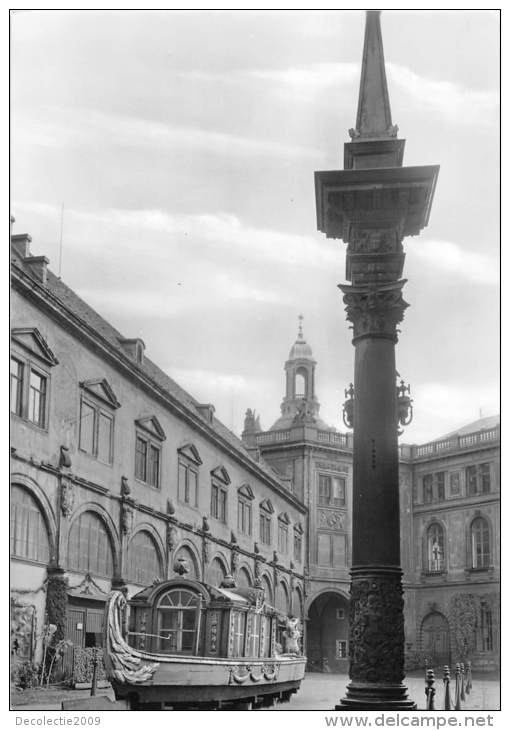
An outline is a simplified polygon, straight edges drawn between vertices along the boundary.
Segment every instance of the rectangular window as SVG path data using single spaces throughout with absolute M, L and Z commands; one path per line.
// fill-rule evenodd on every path
M 47 379 L 33 370 L 30 373 L 29 396 L 29 406 L 28 419 L 36 425 L 41 427 L 45 427 L 46 395 L 46 387 Z
M 333 506 L 344 507 L 345 505 L 345 479 L 341 478 L 334 477 L 332 481 L 333 483 Z
M 473 496 L 477 494 L 477 469 L 476 465 L 466 467 L 466 476 L 467 492 L 468 496 Z
M 112 429 L 112 418 L 105 414 L 99 411 L 98 418 L 97 454 L 98 459 L 106 463 L 111 463 L 112 460 L 111 455 Z
M 102 410 L 99 406 L 87 401 L 82 398 L 80 409 L 79 449 L 91 455 L 106 464 L 111 464 L 113 457 L 113 420 L 112 416 Z
M 22 416 L 22 408 L 23 402 L 22 398 L 23 388 L 23 382 L 24 364 L 13 358 L 11 358 L 10 374 L 11 384 L 10 398 L 11 400 L 11 412 L 19 416 Z
M 226 523 L 227 521 L 226 507 L 227 503 L 227 492 L 225 488 L 213 483 L 211 489 L 211 516 L 221 522 Z
M 271 543 L 271 517 L 266 513 L 261 511 L 260 516 L 260 539 L 263 544 L 270 545 Z
M 242 533 L 248 535 L 252 535 L 252 508 L 250 503 L 246 499 L 238 498 L 238 530 Z
M 147 479 L 147 448 L 148 444 L 147 441 L 139 436 L 136 437 L 135 456 L 135 477 L 140 480 L 145 482 Z
M 318 501 L 320 506 L 329 506 L 331 501 L 331 477 L 323 475 L 319 475 L 319 490 Z
M 295 531 L 294 534 L 294 560 L 300 562 L 302 558 L 302 535 Z
M 198 473 L 195 467 L 188 463 L 182 460 L 179 460 L 178 473 L 178 492 L 179 500 L 194 507 L 197 506 L 198 480 Z
M 445 472 L 439 472 L 434 476 L 436 477 L 437 499 L 439 501 L 443 501 L 445 498 Z
M 150 486 L 156 488 L 160 488 L 161 476 L 161 447 L 159 442 L 156 442 L 148 436 L 137 433 L 135 443 L 135 478 L 140 481 L 144 482 Z
M 288 551 L 288 529 L 287 525 L 283 524 L 284 523 L 279 522 L 278 527 L 278 551 L 282 554 L 286 554 Z
M 450 474 L 450 496 L 456 496 L 460 495 L 460 472 L 454 472 Z
M 490 485 L 491 481 L 490 476 L 490 463 L 484 463 L 480 465 L 480 468 L 481 493 L 485 494 L 490 492 Z
M 159 476 L 160 454 L 160 449 L 153 444 L 149 444 L 148 463 L 148 482 L 151 486 L 155 487 L 159 487 Z
M 81 406 L 80 425 L 80 430 L 79 447 L 84 451 L 93 455 L 94 442 L 95 410 L 86 402 L 82 400 Z
M 335 568 L 344 568 L 346 565 L 346 539 L 345 535 L 331 534 L 332 542 L 332 566 Z
M 490 463 L 482 463 L 484 464 L 474 465 L 466 467 L 466 474 L 467 490 L 468 496 L 474 496 L 480 494 L 485 494 L 490 493 L 491 486 Z
M 244 655 L 244 640 L 246 617 L 246 613 L 234 612 L 232 617 L 233 647 L 232 656 L 239 657 Z
M 347 657 L 347 641 L 343 640 L 336 640 L 336 659 L 346 659 Z
M 433 499 L 433 474 L 428 474 L 423 476 L 423 503 L 432 503 Z
M 331 544 L 330 535 L 325 533 L 318 533 L 318 557 L 317 562 L 319 566 L 330 567 L 331 563 Z

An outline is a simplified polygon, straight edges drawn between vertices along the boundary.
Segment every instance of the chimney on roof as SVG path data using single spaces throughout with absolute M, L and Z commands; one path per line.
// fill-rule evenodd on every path
M 145 345 L 142 339 L 138 338 L 131 338 L 129 339 L 119 338 L 119 342 L 121 347 L 127 355 L 133 359 L 137 364 L 143 364 L 144 358 Z
M 30 244 L 32 240 L 31 235 L 24 233 L 26 234 L 19 234 L 11 235 L 11 247 L 14 253 L 21 258 L 24 259 L 30 256 Z M 15 221 L 11 216 L 11 224 Z
M 23 264 L 28 268 L 30 274 L 44 285 L 47 283 L 47 267 L 49 263 L 49 259 L 45 256 L 32 256 L 30 250 L 30 246 L 32 239 L 28 233 L 12 235 L 12 228 L 15 221 L 15 217 L 11 215 L 11 251 L 14 256 L 20 259 Z
M 209 424 L 213 424 L 213 419 L 215 408 L 213 404 L 197 404 L 197 408 L 200 414 Z

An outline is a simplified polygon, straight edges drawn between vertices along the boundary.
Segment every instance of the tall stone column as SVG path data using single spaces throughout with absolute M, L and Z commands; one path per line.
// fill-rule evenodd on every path
M 404 255 L 402 241 L 406 235 L 417 235 L 427 223 L 438 171 L 438 166 L 402 167 L 405 140 L 396 139 L 398 128 L 392 124 L 384 64 L 379 11 L 367 11 L 356 129 L 348 130 L 352 141 L 344 145 L 344 170 L 315 172 L 318 228 L 329 237 L 342 239 L 347 243 L 346 276 L 352 285 L 341 285 L 348 320 L 352 323 L 354 345 L 353 536 L 349 645 L 351 682 L 337 709 L 412 710 L 417 706 L 408 696 L 404 683 L 404 628 L 402 574 L 400 563 L 398 420 L 395 354 L 398 327 L 407 305 L 402 296 Z

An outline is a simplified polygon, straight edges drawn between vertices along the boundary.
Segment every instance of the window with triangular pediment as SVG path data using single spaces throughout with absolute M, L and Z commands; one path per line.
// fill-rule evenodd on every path
M 195 445 L 190 443 L 184 443 L 178 450 L 178 500 L 194 508 L 198 507 L 199 467 L 203 462 Z
M 39 428 L 46 429 L 49 421 L 48 414 L 50 399 L 50 368 L 56 365 L 58 361 L 49 347 L 46 341 L 37 328 L 13 328 L 11 332 L 12 338 L 10 373 L 10 393 L 11 413 Z
M 114 417 L 114 412 L 120 405 L 111 386 L 105 378 L 98 378 L 80 382 L 81 393 L 80 408 L 79 449 L 92 457 L 106 464 L 113 464 Z

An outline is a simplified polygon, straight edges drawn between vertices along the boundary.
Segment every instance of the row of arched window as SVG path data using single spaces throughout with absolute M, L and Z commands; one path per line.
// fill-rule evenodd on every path
M 115 553 L 107 525 L 100 515 L 90 509 L 79 514 L 70 525 L 68 539 L 67 570 L 112 578 L 115 567 Z M 13 483 L 11 490 L 11 555 L 43 564 L 50 562 L 50 532 L 43 512 L 38 502 L 25 486 Z M 164 578 L 164 560 L 162 547 L 148 529 L 142 528 L 133 535 L 128 543 L 125 578 L 128 582 L 144 586 L 149 585 L 157 578 Z M 302 606 L 302 598 L 298 588 L 291 594 L 288 584 L 282 579 L 274 585 L 270 575 L 262 574 L 261 581 L 266 593 L 266 600 L 282 611 L 290 613 L 292 600 L 295 612 L 297 605 Z M 230 571 L 226 559 L 216 555 L 209 563 L 204 580 L 219 587 Z M 184 558 L 191 577 L 202 578 L 199 557 L 190 546 L 183 545 L 175 553 L 173 563 Z M 240 564 L 236 572 L 236 584 L 240 587 L 251 587 L 254 583 L 250 566 Z
M 491 531 L 489 522 L 485 517 L 477 516 L 469 523 L 467 534 L 467 554 L 468 568 L 476 570 L 489 568 L 492 564 Z M 433 522 L 428 527 L 426 533 L 426 570 L 430 573 L 437 573 L 444 572 L 447 568 L 447 545 L 445 528 L 438 522 Z

